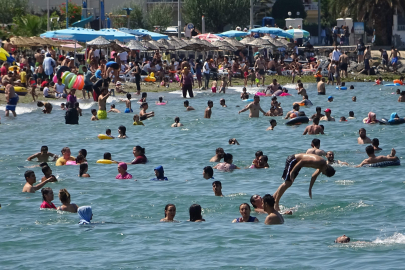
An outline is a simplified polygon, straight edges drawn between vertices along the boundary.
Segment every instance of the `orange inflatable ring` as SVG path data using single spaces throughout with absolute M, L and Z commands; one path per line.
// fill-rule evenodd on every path
M 144 81 L 147 82 L 155 82 L 156 80 L 156 78 L 154 77 L 149 77 L 149 76 L 145 78 Z
M 401 85 L 405 84 L 401 81 L 397 79 L 398 80 L 394 80 L 393 83 L 397 83 Z

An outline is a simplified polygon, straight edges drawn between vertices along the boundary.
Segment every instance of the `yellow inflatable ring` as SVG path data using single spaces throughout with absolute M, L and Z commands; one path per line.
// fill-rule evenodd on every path
M 19 70 L 20 72 L 20 67 L 16 66 L 11 66 L 9 67 L 9 71 L 14 71 L 14 68 L 16 67 L 18 72 Z
M 112 160 L 100 159 L 99 161 L 98 159 L 96 163 L 103 164 L 112 164 Z
M 114 138 L 108 136 L 104 134 L 99 134 L 98 137 L 100 140 L 109 140 Z

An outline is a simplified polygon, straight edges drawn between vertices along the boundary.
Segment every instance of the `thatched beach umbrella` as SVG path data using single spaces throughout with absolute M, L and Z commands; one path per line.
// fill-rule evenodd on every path
M 90 46 L 107 47 L 112 43 L 103 37 L 101 36 L 99 36 L 99 37 L 93 40 L 86 43 L 86 45 Z
M 255 40 L 255 38 L 253 37 L 249 37 L 251 36 L 244 38 L 239 42 L 241 43 L 246 45 L 246 44 L 251 42 Z
M 234 47 L 239 48 L 237 49 L 242 49 L 246 47 L 245 44 L 244 44 L 233 38 L 226 37 L 224 40 L 225 41 L 232 45 Z
M 147 49 L 145 50 L 159 50 L 159 47 L 156 46 L 148 41 L 144 40 L 143 39 L 140 43 Z
M 143 44 L 135 40 L 131 40 L 126 46 L 131 50 L 147 51 L 147 49 L 142 45 Z
M 161 39 L 157 41 L 159 43 L 163 45 L 164 47 L 165 45 L 165 49 L 168 50 L 175 50 L 175 46 L 172 45 L 168 40 L 164 39 Z
M 259 38 L 256 38 L 256 39 L 246 44 L 246 45 L 258 47 L 263 47 L 272 46 L 272 44 L 267 40 Z
M 219 48 L 219 50 L 233 51 L 237 51 L 238 49 L 230 44 L 224 40 L 218 41 L 220 40 L 211 42 L 211 44 Z

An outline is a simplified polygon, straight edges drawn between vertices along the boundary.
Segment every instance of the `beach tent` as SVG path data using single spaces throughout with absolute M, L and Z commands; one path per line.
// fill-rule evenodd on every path
M 166 39 L 168 40 L 170 38 L 166 35 L 160 34 L 161 33 L 151 32 L 150 31 L 143 29 L 133 29 L 123 28 L 119 28 L 118 30 L 125 33 L 138 36 L 142 36 L 149 35 L 153 40 Z
M 242 37 L 248 35 L 248 33 L 247 32 L 232 30 L 228 31 L 222 33 L 218 34 L 215 35 L 222 37 L 232 37 L 230 38 L 238 37 Z
M 116 38 L 112 34 L 108 32 L 98 31 L 92 29 L 78 28 L 68 28 L 66 29 L 59 30 L 53 31 L 49 31 L 40 35 L 40 37 L 70 40 L 75 40 L 79 42 L 87 42 L 93 40 L 98 37 L 102 36 L 108 40 L 113 40 Z

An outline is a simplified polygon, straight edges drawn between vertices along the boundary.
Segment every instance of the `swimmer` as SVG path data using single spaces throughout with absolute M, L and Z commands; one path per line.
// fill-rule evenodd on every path
M 202 210 L 200 205 L 196 204 L 194 204 L 190 206 L 189 211 L 190 219 L 187 221 L 194 222 L 201 222 L 206 220 L 202 218 L 202 213 L 201 215 Z
M 364 165 L 369 164 L 373 164 L 388 161 L 397 161 L 398 159 L 399 158 L 394 155 L 396 155 L 396 151 L 393 147 L 390 154 L 386 156 L 375 156 L 375 151 L 373 146 L 370 145 L 365 148 L 367 154 L 369 158 L 363 160 L 360 165 L 354 166 L 357 167 L 361 167 Z
M 225 155 L 224 150 L 223 148 L 218 148 L 217 147 L 215 156 L 210 159 L 210 162 L 220 162 L 220 161 L 224 156 Z
M 370 138 L 366 136 L 366 129 L 362 128 L 360 128 L 359 131 L 359 136 L 357 140 L 358 142 L 358 144 L 371 144 L 372 142 Z
M 27 170 L 24 175 L 25 179 L 26 179 L 26 183 L 23 188 L 22 191 L 22 192 L 33 193 L 38 190 L 40 189 L 46 184 L 50 182 L 54 182 L 57 181 L 55 177 L 53 176 L 50 177 L 44 181 L 35 186 L 32 185 L 35 183 L 36 183 L 36 178 L 35 173 L 31 170 Z
M 122 113 L 117 109 L 115 108 L 115 104 L 111 104 L 110 107 L 110 111 L 109 109 L 108 114 L 109 112 L 118 113 Z
M 86 160 L 87 154 L 87 150 L 85 149 L 80 149 L 78 153 L 78 156 L 82 155 L 84 159 L 85 162 L 87 162 L 87 158 Z
M 238 218 L 233 220 L 232 223 L 249 222 L 259 222 L 259 220 L 255 217 L 250 216 L 251 209 L 250 208 L 249 204 L 245 203 L 242 203 L 239 208 L 239 211 L 242 217 Z
M 165 207 L 165 218 L 161 219 L 160 222 L 177 222 L 174 218 L 176 214 L 176 208 L 174 204 L 167 204 Z
M 196 110 L 191 106 L 189 106 L 189 102 L 190 101 L 186 100 L 184 102 L 184 107 L 186 107 L 186 111 Z
M 275 200 L 273 196 L 269 194 L 264 194 L 266 195 L 262 198 L 263 204 L 263 209 L 268 215 L 265 220 L 264 224 L 269 225 L 279 224 L 283 224 L 284 223 L 284 219 L 280 213 L 274 208 L 275 202 Z
M 147 94 L 148 93 L 144 92 L 141 94 L 141 99 L 137 102 L 142 102 L 140 103 L 146 102 Z
M 148 108 L 148 103 L 145 102 L 144 101 L 140 107 L 141 110 L 139 114 L 140 116 L 140 120 L 142 121 L 147 119 L 148 118 L 154 117 L 154 113 L 153 111 L 149 113 L 146 112 L 146 111 Z
M 103 159 L 107 160 L 111 160 L 112 163 L 120 163 L 117 161 L 112 160 L 112 156 L 111 153 L 107 152 L 105 152 L 103 156 Z
M 80 163 L 79 171 L 79 175 L 77 176 L 82 177 L 83 177 L 87 178 L 91 176 L 87 173 L 88 169 L 88 164 L 86 163 L 82 163 L 81 165 Z
M 127 172 L 127 164 L 122 162 L 120 163 L 119 163 L 117 168 L 119 173 L 116 177 L 116 179 L 121 179 L 119 180 L 128 179 L 132 179 L 132 175 Z
M 220 105 L 223 107 L 227 107 L 227 105 L 225 103 L 225 99 L 221 98 L 220 101 Z
M 298 115 L 300 107 L 298 104 L 294 104 L 293 106 L 293 110 L 288 112 L 287 113 L 285 118 L 283 119 L 286 119 L 298 117 Z
M 243 88 L 240 98 L 243 100 L 249 99 L 249 93 L 247 93 L 247 91 L 246 87 L 243 87 Z
M 328 98 L 328 102 L 333 102 L 334 99 L 333 96 L 329 96 Z
M 48 147 L 46 146 L 42 146 L 41 149 L 41 151 L 27 158 L 27 161 L 33 161 L 31 160 L 37 158 L 37 161 L 40 162 L 47 162 L 49 161 L 49 157 L 53 157 L 53 161 L 55 161 L 58 157 L 58 155 L 48 152 Z
M 271 119 L 270 122 L 270 127 L 267 128 L 266 131 L 270 130 L 274 130 L 274 129 L 277 125 L 277 123 L 275 119 Z
M 111 129 L 106 129 L 106 135 L 111 138 L 113 139 L 116 138 L 111 135 Z
M 119 125 L 118 132 L 119 134 L 117 138 L 124 139 L 128 138 L 126 134 L 126 127 L 122 125 L 120 127 Z
M 343 116 L 341 117 L 339 122 L 347 122 L 346 118 L 344 117 L 346 116 Z
M 95 121 L 99 120 L 97 116 L 97 110 L 96 109 L 92 109 L 91 112 L 92 114 L 91 121 Z
M 66 165 L 66 162 L 69 161 L 76 161 L 76 160 L 72 155 L 71 157 L 71 152 L 69 147 L 64 147 L 61 151 L 62 156 L 58 158 L 55 165 L 58 166 L 62 166 Z
M 216 181 L 212 182 L 212 189 L 214 192 L 214 194 L 215 196 L 224 197 L 222 193 L 222 183 L 219 181 Z
M 312 154 L 320 156 L 325 156 L 326 154 L 327 153 L 323 150 L 319 149 L 320 145 L 320 140 L 318 139 L 313 139 L 311 143 L 311 148 L 306 151 L 306 154 Z
M 44 109 L 42 110 L 44 114 L 50 114 L 52 112 L 53 106 L 51 103 L 48 102 L 44 104 Z
M 99 119 L 106 119 L 107 117 L 106 106 L 106 102 L 108 98 L 111 94 L 111 91 L 107 89 L 109 88 L 104 87 L 101 91 L 102 91 L 101 95 L 98 97 L 98 101 L 99 109 L 97 113 L 98 120 Z
M 329 151 L 326 153 L 327 163 L 329 165 L 335 164 L 344 165 L 350 165 L 346 162 L 343 162 L 339 160 L 335 160 L 334 157 L 334 153 L 333 151 Z
M 224 76 L 223 75 L 220 87 L 220 89 L 219 93 L 221 93 L 221 92 L 225 94 L 226 89 L 228 86 L 227 78 Z
M 321 121 L 335 121 L 335 118 L 331 116 L 331 111 L 328 107 L 324 112 L 325 112 L 325 116 L 321 117 L 320 120 Z
M 47 181 L 45 180 L 51 177 L 54 177 L 56 183 L 57 179 L 53 174 L 52 176 L 52 169 L 47 165 L 42 167 L 42 171 L 44 175 L 41 179 L 41 182 Z
M 317 106 L 319 107 L 316 107 L 316 113 L 311 116 L 311 119 L 318 118 L 320 119 L 321 118 L 325 115 L 321 114 L 321 107 Z
M 325 78 L 322 78 L 321 81 L 320 81 L 317 83 L 317 87 L 318 95 L 325 95 L 326 93 L 325 82 Z
M 181 123 L 180 122 L 180 118 L 179 117 L 175 117 L 174 121 L 176 122 L 172 124 L 171 127 L 179 127 L 184 125 Z
M 249 104 L 243 109 L 238 112 L 239 114 L 242 112 L 246 112 L 244 111 L 250 110 L 249 118 L 255 117 L 259 117 L 259 111 L 260 111 L 264 114 L 262 115 L 266 115 L 266 114 L 265 110 L 264 112 L 260 105 L 260 97 L 256 95 L 254 97 L 254 101 Z
M 398 98 L 398 102 L 405 102 L 405 91 L 401 91 L 400 96 Z
M 350 87 L 350 90 L 354 90 L 354 86 L 352 84 Z
M 127 100 L 125 100 L 126 108 L 124 112 L 127 113 L 132 113 L 133 111 L 131 105 L 131 94 L 129 93 L 126 94 Z
M 255 165 L 256 170 L 257 169 L 264 168 L 269 168 L 268 161 L 268 157 L 265 155 L 263 155 L 259 157 L 257 165 Z
M 350 237 L 348 237 L 345 235 L 339 237 L 333 242 L 338 243 L 349 243 L 350 241 Z
M 255 154 L 255 158 L 252 162 L 252 165 L 255 167 L 259 165 L 259 159 L 262 155 L 263 157 L 263 152 L 260 150 L 258 150 Z
M 236 138 L 231 138 L 230 140 L 229 138 L 228 144 L 231 145 L 240 145 L 238 141 L 237 142 Z
M 144 126 L 143 122 L 139 120 L 139 118 L 140 120 L 139 115 L 135 114 L 133 117 L 133 125 L 142 125 Z
M 240 169 L 240 168 L 233 164 L 232 165 L 233 158 L 232 154 L 227 153 L 225 154 L 224 155 L 224 162 L 218 164 L 214 166 L 214 169 L 221 170 L 221 171 L 230 172 L 234 170 L 235 169 Z
M 49 187 L 45 187 L 47 188 L 42 188 L 41 191 L 43 199 L 43 201 L 40 207 L 42 209 L 56 209 L 56 207 L 52 202 L 52 201 L 54 198 L 53 190 Z
M 251 196 L 250 201 L 253 207 L 255 212 L 260 213 L 265 213 L 264 209 L 263 208 L 263 204 L 262 197 L 260 195 L 254 194 L 256 195 Z
M 79 225 L 85 225 L 90 224 L 93 216 L 92 210 L 91 206 L 83 206 L 78 208 L 77 212 L 80 218 Z
M 317 178 L 321 173 L 327 176 L 327 177 L 331 177 L 335 174 L 335 170 L 332 166 L 327 164 L 326 160 L 320 156 L 312 154 L 306 154 L 300 153 L 287 157 L 286 161 L 286 165 L 283 174 L 282 178 L 285 182 L 279 186 L 279 187 L 273 196 L 275 199 L 275 209 L 279 212 L 279 202 L 282 196 L 285 192 L 293 183 L 298 175 L 299 171 L 304 167 L 313 168 L 317 170 L 312 174 L 311 181 L 309 187 L 309 196 L 312 200 L 312 188 Z
M 207 103 L 208 107 L 205 110 L 204 114 L 204 118 L 211 118 L 212 112 L 211 108 L 213 107 L 213 101 L 209 100 Z
M 208 180 L 209 179 L 214 179 L 213 175 L 214 173 L 214 172 L 211 166 L 207 166 L 203 168 L 203 178 Z
M 379 148 L 379 139 L 375 138 L 373 140 L 372 138 L 372 143 L 371 143 L 375 151 L 380 151 L 383 149 Z
M 353 96 L 352 99 L 353 102 L 356 102 L 357 100 L 356 96 Z
M 62 211 L 70 212 L 73 213 L 77 213 L 78 207 L 76 204 L 71 204 L 71 202 L 70 193 L 65 189 L 61 189 L 60 188 L 58 197 L 62 204 L 62 206 L 58 207 L 57 210 Z
M 319 124 L 320 119 L 318 117 L 314 117 L 316 118 L 313 118 L 313 123 L 312 125 L 308 125 L 305 129 L 303 135 L 310 134 L 308 135 L 313 135 L 324 134 L 323 128 L 320 127 Z
M 349 111 L 349 118 L 347 119 L 356 119 L 354 116 L 354 112 L 353 111 Z
M 153 181 L 168 181 L 168 178 L 164 176 L 164 171 L 163 166 L 159 166 L 155 168 L 154 171 L 156 178 L 150 179 Z
M 161 96 L 157 99 L 159 100 L 154 103 L 157 104 L 161 104 L 162 103 L 167 104 L 168 102 L 169 101 L 164 101 L 162 96 Z
M 401 94 L 401 90 L 399 89 L 397 89 L 396 92 L 397 95 L 400 95 Z
M 142 148 L 142 147 L 138 145 L 133 148 L 133 154 L 135 158 L 131 163 L 126 163 L 129 164 L 143 164 L 147 163 L 147 157 L 145 155 L 145 148 Z
M 63 110 L 67 110 L 66 109 L 65 103 L 61 103 L 60 107 L 62 111 Z

